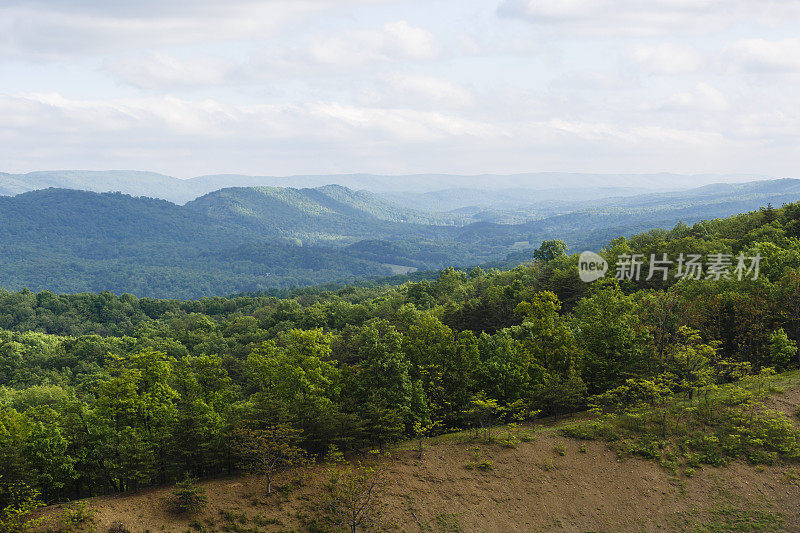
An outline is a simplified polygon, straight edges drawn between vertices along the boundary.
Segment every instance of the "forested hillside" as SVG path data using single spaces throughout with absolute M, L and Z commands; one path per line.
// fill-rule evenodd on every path
M 610 198 L 597 202 L 545 202 L 526 211 L 502 211 L 434 213 L 399 207 L 372 193 L 331 186 L 314 189 L 264 188 L 225 188 L 182 206 L 158 199 L 50 188 L 0 199 L 0 288 L 46 290 L 62 293 L 111 291 L 145 297 L 197 298 L 329 283 L 342 283 L 381 278 L 396 272 L 433 271 L 451 266 L 468 269 L 480 264 L 510 269 L 528 259 L 539 242 L 556 238 L 564 240 L 572 251 L 597 250 L 614 237 L 637 233 L 655 227 L 669 228 L 680 222 L 693 223 L 708 217 L 726 216 L 771 203 L 776 206 L 798 199 L 800 192 L 796 179 L 727 186 L 715 186 L 677 193 Z M 495 223 L 488 220 L 526 220 L 516 224 Z
M 397 207 L 374 194 L 364 191 L 355 191 L 339 186 L 326 186 L 314 189 L 300 189 L 265 187 L 223 189 L 204 196 L 186 204 L 186 208 L 207 215 L 228 225 L 241 226 L 268 237 L 290 239 L 312 243 L 319 241 L 346 244 L 367 238 L 397 238 L 404 235 L 423 237 L 435 236 L 437 231 L 427 226 L 442 225 L 452 225 L 465 221 L 454 215 L 427 213 Z
M 741 457 L 756 463 L 800 460 L 800 431 L 781 415 L 743 412 L 749 403 L 735 399 L 707 410 L 711 388 L 798 366 L 797 342 L 800 337 L 800 203 L 777 209 L 768 208 L 729 218 L 615 239 L 602 252 L 612 269 L 634 254 L 741 254 L 761 257 L 759 276 L 736 277 L 731 266 L 723 276 L 678 277 L 674 264 L 667 279 L 605 279 L 589 284 L 578 280 L 577 255 L 567 256 L 560 242 L 545 243 L 530 261 L 509 271 L 444 269 L 436 280 L 368 288 L 346 287 L 333 291 L 306 289 L 285 297 L 208 298 L 194 301 L 160 300 L 108 293 L 59 296 L 49 292 L 0 292 L 0 472 L 0 508 L 16 505 L 22 493 L 52 501 L 127 490 L 174 481 L 189 473 L 200 477 L 234 470 L 243 464 L 242 446 L 255 436 L 316 459 L 334 450 L 350 453 L 412 436 L 569 413 L 594 405 L 605 408 L 642 403 L 653 406 L 674 395 L 696 403 L 674 423 L 647 422 L 682 440 L 674 458 L 659 452 L 667 441 L 632 440 L 635 452 L 694 465 L 719 464 Z M 596 438 L 611 430 L 596 423 L 573 431 Z M 629 423 L 617 431 L 635 431 Z M 159 202 L 151 215 L 158 221 Z
M 117 194 L 100 194 L 77 191 L 50 189 L 0 199 L 0 278 L 5 288 L 51 289 L 58 292 L 104 291 L 127 292 L 143 295 L 201 296 L 207 294 L 228 294 L 243 291 L 387 275 L 388 269 L 331 249 L 302 248 L 262 236 L 239 226 L 226 226 L 207 216 L 164 201 Z

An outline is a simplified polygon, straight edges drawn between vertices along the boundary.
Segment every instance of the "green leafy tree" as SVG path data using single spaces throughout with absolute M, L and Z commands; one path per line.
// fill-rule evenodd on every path
M 22 533 L 33 529 L 40 522 L 32 516 L 36 510 L 43 506 L 39 492 L 22 482 L 14 482 L 0 486 L 0 522 L 0 533 Z
M 176 412 L 170 432 L 171 441 L 169 454 L 172 472 L 181 471 L 202 475 L 214 470 L 223 460 L 219 453 L 224 425 L 224 417 L 211 406 L 215 405 L 224 409 L 211 395 L 205 393 L 204 388 L 200 384 L 192 367 L 196 359 L 185 357 L 175 364 L 173 386 L 178 395 L 175 406 Z M 196 444 L 193 446 L 185 446 L 188 441 Z M 210 399 L 213 403 L 209 405 L 206 401 Z
M 472 373 L 479 360 L 477 352 L 477 341 L 471 332 L 456 333 L 429 312 L 412 312 L 404 315 L 405 326 L 403 337 L 403 350 L 411 363 L 409 371 L 412 379 L 418 379 L 423 389 L 423 394 L 417 393 L 416 412 L 423 412 L 427 409 L 419 404 L 424 403 L 435 419 L 446 420 L 451 424 L 458 424 L 458 414 L 466 408 L 472 393 Z M 426 424 L 425 420 L 419 420 L 420 416 L 414 423 Z
M 65 437 L 59 422 L 57 413 L 50 408 L 42 408 L 36 414 L 37 420 L 32 423 L 26 438 L 25 454 L 35 473 L 36 485 L 50 498 L 64 498 L 67 486 L 78 477 L 75 468 L 76 459 L 69 454 L 69 443 Z
M 573 368 L 565 376 L 549 374 L 545 374 L 543 381 L 533 391 L 533 402 L 535 407 L 543 413 L 555 415 L 556 419 L 565 414 L 574 412 L 585 404 L 587 387 L 577 372 Z
M 538 249 L 535 250 L 533 254 L 534 259 L 542 261 L 546 263 L 558 258 L 566 255 L 568 248 L 567 244 L 561 240 L 545 240 Z
M 485 393 L 481 392 L 471 399 L 470 408 L 468 412 L 469 417 L 473 420 L 473 427 L 476 435 L 482 430 L 485 441 L 490 441 L 492 437 L 492 429 L 497 419 L 502 416 L 505 410 L 495 399 L 486 397 Z
M 615 288 L 602 288 L 590 297 L 582 300 L 577 304 L 574 313 L 577 345 L 582 351 L 582 377 L 586 383 L 589 394 L 593 394 L 610 389 L 630 378 L 645 375 L 653 370 L 654 362 L 650 349 L 651 343 L 650 335 L 635 312 L 633 300 Z
M 795 341 L 789 339 L 782 327 L 771 334 L 769 348 L 769 364 L 773 366 L 777 369 L 785 369 L 800 362 L 797 358 L 798 349 Z
M 380 445 L 396 440 L 420 418 L 425 418 L 426 413 L 415 412 L 415 407 L 422 407 L 415 402 L 414 386 L 409 373 L 412 366 L 402 349 L 402 336 L 393 325 L 384 320 L 374 320 L 362 327 L 355 340 L 359 362 L 357 369 L 350 380 L 351 393 L 358 403 L 355 407 L 364 421 L 372 439 Z
M 561 305 L 556 295 L 549 291 L 543 291 L 535 294 L 529 299 L 520 303 L 517 307 L 516 313 L 525 317 L 522 326 L 512 330 L 515 337 L 520 340 L 525 351 L 538 364 L 551 373 L 566 376 L 570 370 L 575 367 L 577 350 L 573 333 L 566 322 L 560 314 Z
M 250 354 L 246 365 L 252 386 L 256 391 L 253 397 L 257 409 L 261 410 L 260 417 L 266 420 L 290 420 L 304 433 L 306 445 L 321 453 L 330 441 L 331 426 L 336 418 L 338 406 L 336 402 L 340 391 L 340 380 L 339 371 L 331 362 L 331 338 L 320 330 L 304 331 L 293 329 L 279 336 L 279 345 L 268 340 Z
M 694 396 L 696 389 L 711 385 L 715 377 L 711 364 L 717 359 L 716 352 L 716 342 L 711 345 L 703 343 L 698 331 L 682 326 L 678 330 L 676 343 L 668 348 L 664 362 L 664 371 L 661 377 L 672 383 L 674 388 L 687 394 L 690 401 Z

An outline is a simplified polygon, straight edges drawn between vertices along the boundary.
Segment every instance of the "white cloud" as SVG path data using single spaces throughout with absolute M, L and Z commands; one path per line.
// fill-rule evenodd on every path
M 142 138 L 138 135 L 157 135 L 153 138 L 204 139 L 212 142 L 224 137 L 266 141 L 294 141 L 314 139 L 338 144 L 379 138 L 385 141 L 427 141 L 459 136 L 494 137 L 503 134 L 495 126 L 440 112 L 428 112 L 397 108 L 362 107 L 333 102 L 313 102 L 305 104 L 274 104 L 226 105 L 211 99 L 192 101 L 166 97 L 85 101 L 68 99 L 56 94 L 27 94 L 0 97 L 0 132 L 8 136 L 22 130 L 39 128 L 52 136 L 86 140 L 87 145 L 112 139 L 109 135 L 119 134 L 116 141 L 131 145 Z
M 726 59 L 735 67 L 743 70 L 757 73 L 764 72 L 800 72 L 800 38 L 790 38 L 772 41 L 760 38 L 753 38 L 737 41 L 726 48 Z
M 106 59 L 103 64 L 104 69 L 114 75 L 118 81 L 140 88 L 153 90 L 158 89 L 167 89 L 177 87 L 195 87 L 221 84 L 229 80 L 235 67 L 229 63 L 222 60 L 202 57 L 187 59 L 180 59 L 162 52 L 152 52 L 146 55 L 116 59 Z
M 720 135 L 714 132 L 709 132 L 653 125 L 637 126 L 624 126 L 612 123 L 554 119 L 542 125 L 548 129 L 566 135 L 573 140 L 577 139 L 599 143 L 609 143 L 613 145 L 625 144 L 632 147 L 641 146 L 650 146 L 654 143 L 660 143 L 681 144 L 694 147 L 708 146 L 719 140 Z
M 589 91 L 593 93 L 597 91 L 620 91 L 630 89 L 638 85 L 638 81 L 634 77 L 622 72 L 590 69 L 567 73 L 554 79 L 552 85 L 559 90 L 563 91 L 580 92 Z
M 656 104 L 643 106 L 643 109 L 650 110 L 688 112 L 715 112 L 726 111 L 730 108 L 730 104 L 725 94 L 707 83 L 702 82 L 695 84 L 694 90 L 674 93 Z
M 429 60 L 438 57 L 441 51 L 435 37 L 428 31 L 422 28 L 413 26 L 405 20 L 387 23 L 379 29 L 367 29 L 348 31 L 333 35 L 315 37 L 303 47 L 279 52 L 279 59 L 286 62 L 299 62 L 335 67 L 352 67 L 401 60 Z
M 800 15 L 800 0 L 500 0 L 488 3 L 481 0 L 193 0 L 121 2 L 94 0 L 0 0 L 0 162 L 8 169 L 128 167 L 161 170 L 181 175 L 225 172 L 280 174 L 335 171 L 374 172 L 580 170 L 764 171 L 794 168 L 800 111 L 792 75 L 760 76 L 747 74 L 800 72 L 800 54 L 795 23 Z
M 633 59 L 637 65 L 653 73 L 669 75 L 695 73 L 702 68 L 704 64 L 703 56 L 692 45 L 669 43 L 661 43 L 656 45 L 639 44 L 634 47 L 632 55 Z
M 720 0 L 567 0 L 560 1 L 540 0 L 505 0 L 499 8 L 498 13 L 503 16 L 522 19 L 535 24 L 566 26 L 583 33 L 591 34 L 596 36 L 631 35 L 645 36 L 660 35 L 676 30 L 685 30 L 703 24 L 697 20 L 710 12 L 718 12 L 727 2 Z
M 430 108 L 428 107 L 451 109 L 467 108 L 475 105 L 476 101 L 474 96 L 469 90 L 462 86 L 445 79 L 429 75 L 415 74 L 405 74 L 396 72 L 383 76 L 381 80 L 364 90 L 361 99 L 364 103 L 371 105 L 381 105 L 394 107 L 419 108 Z
M 141 0 L 136 2 L 96 0 L 75 0 L 69 1 L 8 2 L 0 6 L 0 50 L 5 56 L 39 60 L 56 60 L 73 57 L 104 55 L 115 50 L 137 50 L 162 46 L 176 46 L 264 37 L 274 35 L 292 21 L 351 2 L 344 0 L 232 0 L 224 2 L 209 0 L 164 2 L 159 0 Z
M 736 20 L 757 19 L 764 23 L 776 23 L 800 12 L 800 2 L 795 0 L 572 0 L 503 0 L 498 9 L 498 14 L 505 17 L 521 19 L 540 26 L 552 28 L 557 27 L 596 37 L 611 38 L 622 35 L 647 36 L 672 35 L 676 33 L 697 33 L 706 34 L 729 26 Z
M 462 172 L 524 170 L 525 161 L 546 156 L 548 161 L 574 161 L 576 151 L 583 152 L 583 160 L 596 150 L 637 158 L 670 150 L 717 152 L 726 148 L 724 136 L 715 128 L 679 127 L 653 122 L 647 124 L 563 118 L 553 109 L 551 118 L 543 120 L 479 120 L 456 113 L 399 108 L 351 105 L 335 101 L 288 104 L 227 105 L 211 99 L 193 101 L 168 97 L 98 100 L 73 100 L 54 94 L 29 94 L 0 97 L 0 158 L 13 164 L 22 154 L 38 168 L 52 168 L 56 162 L 90 157 L 91 166 L 149 168 L 181 174 L 226 171 L 281 174 L 341 170 L 375 171 L 374 165 L 398 171 L 439 169 Z M 711 88 L 698 87 L 694 94 L 715 96 Z M 418 154 L 400 165 L 400 154 Z M 772 129 L 759 132 L 764 135 L 772 134 L 778 126 L 774 119 Z M 268 160 L 271 167 L 267 169 L 258 166 Z
M 278 44 L 256 51 L 248 58 L 225 59 L 210 57 L 206 54 L 186 57 L 180 57 L 159 51 L 153 51 L 145 54 L 107 58 L 103 62 L 103 69 L 116 78 L 118 82 L 149 90 L 167 90 L 177 88 L 196 88 L 235 83 L 250 83 L 292 78 L 302 78 L 317 75 L 349 75 L 351 71 L 387 63 L 427 61 L 440 57 L 441 47 L 430 32 L 401 20 L 388 23 L 379 28 L 340 32 L 312 38 L 295 45 Z

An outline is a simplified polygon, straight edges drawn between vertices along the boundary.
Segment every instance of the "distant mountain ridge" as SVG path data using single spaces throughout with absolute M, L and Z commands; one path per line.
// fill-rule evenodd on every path
M 79 170 L 56 170 L 18 174 L 0 173 L 0 195 L 12 195 L 51 187 L 101 192 L 120 192 L 131 195 L 164 199 L 180 205 L 222 188 L 265 186 L 273 187 L 314 188 L 327 185 L 339 185 L 354 190 L 366 190 L 380 194 L 409 193 L 429 193 L 438 191 L 459 189 L 486 190 L 516 189 L 537 190 L 591 189 L 618 188 L 620 194 L 636 194 L 644 192 L 686 189 L 717 182 L 742 182 L 765 178 L 757 175 L 726 175 L 720 174 L 684 175 L 663 173 L 656 174 L 529 173 L 506 175 L 483 174 L 477 175 L 420 174 L 398 176 L 366 174 L 304 175 L 280 177 L 273 176 L 211 175 L 182 179 L 153 172 L 124 170 L 91 171 Z M 600 198 L 608 195 L 599 190 L 592 198 Z
M 118 293 L 130 292 L 139 296 L 194 297 L 235 293 L 241 291 L 359 279 L 387 275 L 392 271 L 378 263 L 361 260 L 341 250 L 312 247 L 299 247 L 279 242 L 237 225 L 223 223 L 202 213 L 162 200 L 111 193 L 103 193 L 58 189 L 46 189 L 0 199 L 0 287 L 7 289 L 29 288 L 37 291 L 47 289 L 58 292 L 111 291 Z
M 711 185 L 686 191 L 612 197 L 594 200 L 540 202 L 533 213 L 521 208 L 524 223 L 503 224 L 481 219 L 474 213 L 434 213 L 399 207 L 379 194 L 336 186 L 313 188 L 240 187 L 217 190 L 184 205 L 146 197 L 50 188 L 0 198 L 0 288 L 44 290 L 69 293 L 107 290 L 144 296 L 190 298 L 383 277 L 410 269 L 433 270 L 451 266 L 466 268 L 485 263 L 509 267 L 531 259 L 533 250 L 545 239 L 563 239 L 573 251 L 599 249 L 611 239 L 657 228 L 669 228 L 680 222 L 691 224 L 707 219 L 725 217 L 767 205 L 800 201 L 800 180 L 787 179 L 736 184 Z
M 239 187 L 223 189 L 212 192 L 186 204 L 187 209 L 203 213 L 222 222 L 238 225 L 271 236 L 290 236 L 296 238 L 302 235 L 305 239 L 341 241 L 354 238 L 398 233 L 398 224 L 427 226 L 438 225 L 453 225 L 462 219 L 458 216 L 423 212 L 399 207 L 368 191 L 354 191 L 338 185 L 329 185 L 316 188 Z

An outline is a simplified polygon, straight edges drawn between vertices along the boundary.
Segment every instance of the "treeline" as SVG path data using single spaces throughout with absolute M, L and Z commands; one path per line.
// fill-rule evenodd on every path
M 763 257 L 759 279 L 607 280 L 586 284 L 578 279 L 577 256 L 567 256 L 559 242 L 543 243 L 534 261 L 509 271 L 443 270 L 436 280 L 377 287 L 345 287 L 334 291 L 302 290 L 286 298 L 255 296 L 188 301 L 141 299 L 107 293 L 60 296 L 50 293 L 0 292 L 0 509 L 11 503 L 20 484 L 39 490 L 48 502 L 171 482 L 188 474 L 203 476 L 234 470 L 238 462 L 232 437 L 240 427 L 258 428 L 282 424 L 297 430 L 300 445 L 312 456 L 323 456 L 332 445 L 345 453 L 433 431 L 483 425 L 494 418 L 512 420 L 567 413 L 584 408 L 589 398 L 635 380 L 657 380 L 674 392 L 687 393 L 702 383 L 731 381 L 769 366 L 781 370 L 798 365 L 796 344 L 800 330 L 800 206 L 794 205 L 612 241 L 603 253 L 614 269 L 619 257 L 632 254 L 758 253 Z

